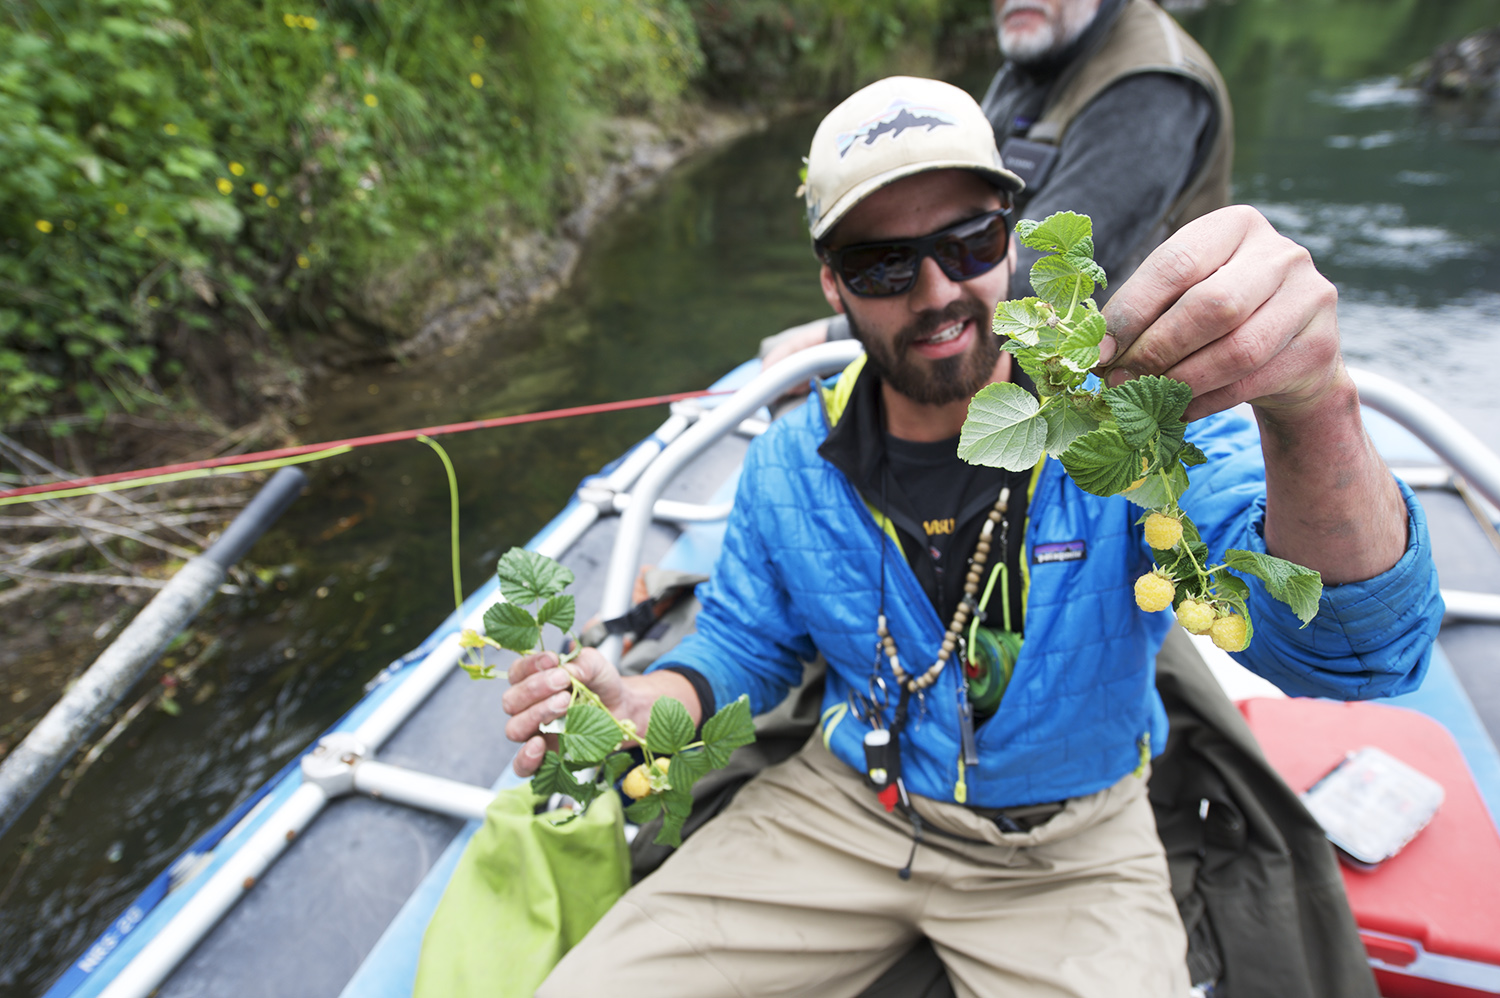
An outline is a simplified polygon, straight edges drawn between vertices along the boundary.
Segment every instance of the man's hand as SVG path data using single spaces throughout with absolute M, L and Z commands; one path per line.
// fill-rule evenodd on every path
M 1328 585 L 1365 580 L 1391 568 L 1405 551 L 1407 518 L 1403 497 L 1362 426 L 1357 392 L 1339 353 L 1335 289 L 1315 268 L 1306 250 L 1278 234 L 1254 208 L 1238 206 L 1217 211 L 1191 222 L 1150 255 L 1103 309 L 1110 334 L 1101 345 L 1103 375 L 1110 386 L 1139 375 L 1160 374 L 1188 383 L 1195 393 L 1184 418 L 1196 419 L 1247 401 L 1254 405 L 1266 466 L 1265 540 L 1269 551 L 1319 571 Z
M 510 687 L 502 697 L 502 707 L 510 717 L 504 732 L 510 740 L 521 743 L 512 765 L 518 776 L 527 777 L 537 770 L 547 750 L 556 748 L 556 737 L 540 733 L 541 726 L 565 715 L 571 701 L 571 678 L 575 677 L 599 697 L 604 707 L 619 719 L 633 721 L 643 737 L 646 731 L 653 703 L 661 696 L 670 696 L 682 702 L 696 725 L 702 721 L 702 708 L 692 684 L 679 673 L 667 671 L 624 677 L 597 649 L 585 647 L 572 662 L 560 667 L 555 653 L 545 652 L 519 658 L 508 672 Z
M 557 654 L 546 652 L 522 657 L 511 666 L 508 675 L 510 687 L 502 697 L 502 707 L 510 717 L 504 732 L 510 740 L 522 743 L 515 756 L 513 767 L 518 776 L 527 777 L 536 771 L 547 749 L 556 749 L 556 736 L 541 734 L 540 726 L 565 715 L 571 701 L 572 678 L 576 677 L 598 695 L 606 708 L 620 717 L 627 698 L 624 682 L 615 667 L 594 648 L 583 648 L 577 657 L 565 666 L 559 666 Z
M 1335 288 L 1317 271 L 1306 249 L 1277 233 L 1258 211 L 1245 205 L 1218 210 L 1188 224 L 1152 253 L 1103 308 L 1110 333 L 1100 347 L 1105 380 L 1111 386 L 1138 375 L 1161 374 L 1191 385 L 1195 396 L 1184 417 L 1193 420 L 1247 401 L 1264 411 L 1292 417 L 1313 411 L 1332 394 L 1352 387 L 1339 352 Z

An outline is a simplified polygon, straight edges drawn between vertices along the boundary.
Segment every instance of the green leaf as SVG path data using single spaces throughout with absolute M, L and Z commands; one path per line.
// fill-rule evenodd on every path
M 497 603 L 487 610 L 483 619 L 487 636 L 499 644 L 503 648 L 523 654 L 535 649 L 540 639 L 540 626 L 529 612 L 511 603 Z
M 607 711 L 587 700 L 577 700 L 566 713 L 566 731 L 559 736 L 559 747 L 569 761 L 599 763 L 612 753 L 621 741 L 621 733 L 619 727 Z
M 1099 346 L 1107 330 L 1104 318 L 1094 307 L 1092 302 L 1088 302 L 1089 310 L 1079 319 L 1075 319 L 1070 330 L 1059 345 L 1059 351 L 1066 365 L 1073 371 L 1085 374 L 1099 364 Z
M 1030 393 L 1013 383 L 988 384 L 975 395 L 961 433 L 958 456 L 968 462 L 1019 471 L 1030 469 L 1042 456 L 1047 435 L 1047 423 L 1038 417 L 1039 402 Z
M 1044 256 L 1033 265 L 1030 274 L 1030 280 L 1033 288 L 1042 299 L 1052 304 L 1062 313 L 1066 313 L 1074 304 L 1087 298 L 1093 293 L 1095 283 L 1091 276 L 1081 273 L 1068 258 L 1060 256 Z
M 693 800 L 691 792 L 691 783 L 680 785 L 677 781 L 675 770 L 678 762 L 674 758 L 673 765 L 673 787 L 659 795 L 662 805 L 662 827 L 655 839 L 655 843 L 676 847 L 681 845 L 681 830 L 692 809 Z
M 1049 455 L 1058 456 L 1079 437 L 1099 427 L 1100 421 L 1087 403 L 1079 405 L 1083 400 L 1064 395 L 1057 397 L 1055 401 L 1041 411 L 1047 424 L 1047 434 L 1044 446 Z
M 1160 471 L 1148 474 L 1141 486 L 1127 491 L 1121 494 L 1133 503 L 1147 509 L 1160 509 L 1169 506 L 1178 500 L 1190 485 L 1185 471 L 1180 464 L 1173 462 Z
M 561 756 L 556 751 L 547 751 L 541 764 L 533 776 L 531 782 L 532 792 L 539 796 L 546 797 L 559 793 L 581 801 L 587 792 L 584 788 L 591 785 L 578 781 L 568 770 Z
M 619 751 L 611 754 L 602 763 L 599 777 L 601 782 L 612 785 L 636 765 L 636 761 L 629 752 Z
M 1099 496 L 1112 496 L 1126 490 L 1140 475 L 1143 454 L 1128 445 L 1116 426 L 1106 425 L 1077 438 L 1061 457 L 1064 467 L 1077 485 L 1085 491 Z
M 1212 575 L 1216 597 L 1237 603 L 1238 608 L 1242 610 L 1250 594 L 1249 586 L 1241 579 L 1226 569 L 1218 569 Z
M 1040 331 L 1047 328 L 1047 316 L 1037 309 L 1038 298 L 1024 298 L 1026 299 L 1001 301 L 996 308 L 992 327 L 994 334 L 1014 339 L 1023 345 L 1036 346 Z
M 1269 595 L 1289 606 L 1305 626 L 1317 615 L 1322 589 L 1321 576 L 1317 572 L 1289 561 L 1264 554 L 1241 550 L 1232 549 L 1225 552 L 1224 563 L 1232 569 L 1252 575 L 1262 580 Z
M 674 755 L 692 741 L 695 733 L 695 726 L 687 709 L 680 701 L 670 697 L 660 697 L 653 705 L 647 727 L 645 745 L 650 752 L 657 755 Z M 676 764 L 674 759 L 674 782 Z
M 748 697 L 742 695 L 734 701 L 718 710 L 703 726 L 702 734 L 704 758 L 711 768 L 723 768 L 734 749 L 755 742 L 755 732 Z M 674 786 L 676 761 L 674 761 Z
M 1182 443 L 1185 426 L 1180 417 L 1192 398 L 1192 391 L 1185 383 L 1165 377 L 1152 375 L 1135 378 L 1101 393 L 1121 427 L 1122 435 L 1135 446 L 1142 447 L 1156 434 L 1163 442 L 1170 444 L 1170 452 L 1163 460 L 1171 460 Z
M 515 546 L 505 553 L 498 562 L 497 571 L 501 591 L 508 602 L 523 606 L 547 599 L 559 593 L 574 581 L 573 572 L 544 555 Z
M 644 825 L 658 817 L 662 811 L 662 795 L 652 794 L 637 800 L 625 809 L 625 814 L 628 819 L 638 825 Z
M 572 626 L 575 618 L 575 598 L 568 594 L 561 594 L 548 599 L 538 611 L 536 620 L 539 627 L 550 623 L 566 633 Z
M 1207 463 L 1208 458 L 1198 447 L 1190 442 L 1184 441 L 1176 456 L 1179 461 L 1188 467 L 1198 466 Z
M 1091 258 L 1093 253 L 1092 234 L 1092 222 L 1089 216 L 1067 211 L 1055 213 L 1040 221 L 1025 219 L 1017 223 L 1015 231 L 1020 242 L 1030 248 L 1046 253 L 1068 254 L 1076 249 L 1084 251 Z

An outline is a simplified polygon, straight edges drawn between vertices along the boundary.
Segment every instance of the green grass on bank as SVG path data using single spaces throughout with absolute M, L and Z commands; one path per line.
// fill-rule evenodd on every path
M 593 120 L 622 113 L 667 118 L 693 97 L 771 100 L 830 95 L 987 18 L 982 0 L 13 0 L 0 12 L 0 425 L 66 413 L 95 415 L 169 402 L 192 339 L 249 333 L 273 346 L 288 330 L 316 331 L 342 317 L 341 295 L 418 247 L 476 235 L 477 220 L 496 211 L 543 228 L 565 209 Z

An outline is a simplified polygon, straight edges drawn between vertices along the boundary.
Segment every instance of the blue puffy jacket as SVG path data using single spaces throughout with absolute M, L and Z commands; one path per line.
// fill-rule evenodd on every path
M 1095 497 L 1074 486 L 1057 461 L 1044 459 L 1033 475 L 1025 532 L 1025 642 L 999 711 L 978 729 L 979 767 L 960 768 L 957 703 L 960 668 L 945 668 L 901 738 L 903 772 L 912 793 L 984 807 L 1017 806 L 1091 794 L 1120 780 L 1166 743 L 1166 717 L 1154 685 L 1154 658 L 1173 620 L 1169 613 L 1144 614 L 1134 604 L 1133 581 L 1152 565 L 1135 509 L 1125 499 Z M 864 724 L 845 708 L 851 688 L 866 691 L 874 660 L 883 562 L 885 614 L 902 660 L 918 672 L 934 661 L 945 629 L 901 552 L 845 477 L 817 453 L 863 365 L 860 359 L 814 402 L 779 421 L 749 448 L 721 554 L 710 582 L 701 587 L 697 631 L 653 667 L 687 666 L 708 679 L 719 705 L 747 692 L 756 714 L 775 706 L 801 678 L 803 662 L 821 652 L 829 663 L 823 734 L 834 754 L 862 772 Z M 1291 694 L 1357 699 L 1404 693 L 1419 686 L 1443 612 L 1422 509 L 1403 484 L 1410 524 L 1407 551 L 1395 567 L 1372 581 L 1325 588 L 1317 618 L 1307 627 L 1251 579 L 1254 641 L 1238 659 Z M 1263 552 L 1264 468 L 1256 427 L 1226 412 L 1192 423 L 1187 435 L 1210 459 L 1189 472 L 1193 484 L 1182 504 L 1215 554 L 1231 547 Z M 1037 561 L 1037 547 L 1081 540 L 1084 558 Z

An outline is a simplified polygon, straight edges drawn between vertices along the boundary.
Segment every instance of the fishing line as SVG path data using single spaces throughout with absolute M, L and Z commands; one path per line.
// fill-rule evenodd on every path
M 295 446 L 251 453 L 36 485 L 0 491 L 0 506 L 128 489 L 215 475 L 267 470 L 334 457 L 360 447 L 471 431 L 662 405 L 690 399 L 732 393 L 732 389 L 692 391 L 528 413 Z
M 455 609 L 461 609 L 463 600 L 460 572 L 459 519 L 459 497 L 455 469 L 445 449 L 433 439 L 424 434 L 420 434 L 415 438 L 434 450 L 443 464 L 446 473 L 450 495 L 451 547 L 452 577 L 454 593 Z

